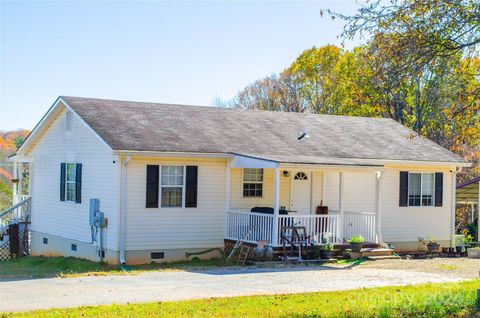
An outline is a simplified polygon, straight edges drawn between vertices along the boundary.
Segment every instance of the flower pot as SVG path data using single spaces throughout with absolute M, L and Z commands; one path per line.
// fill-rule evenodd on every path
M 321 250 L 320 253 L 321 259 L 331 259 L 333 255 L 333 251 L 327 251 Z
M 461 253 L 463 250 L 463 246 L 459 245 L 461 246 L 456 246 L 455 248 L 457 253 Z
M 439 250 L 437 249 L 441 246 L 437 243 L 431 243 L 427 244 L 427 247 L 430 253 L 432 253 L 437 250 Z
M 362 246 L 363 248 L 363 243 L 350 243 L 350 245 L 353 253 L 354 252 L 361 252 Z
M 480 259 L 480 247 L 471 247 L 466 249 L 467 250 L 467 254 L 469 258 L 471 258 Z

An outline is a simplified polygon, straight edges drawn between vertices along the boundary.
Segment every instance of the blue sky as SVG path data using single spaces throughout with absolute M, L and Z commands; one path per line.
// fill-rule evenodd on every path
M 5 2 L 1 2 L 0 85 L 0 129 L 32 128 L 51 105 L 58 95 L 63 95 L 201 105 L 211 105 L 215 98 L 230 99 L 242 88 L 255 80 L 283 70 L 304 50 L 313 46 L 342 43 L 336 36 L 342 31 L 343 22 L 320 16 L 320 9 L 332 9 L 345 13 L 354 13 L 358 7 L 355 1 L 297 2 Z M 347 42 L 347 48 L 355 44 Z

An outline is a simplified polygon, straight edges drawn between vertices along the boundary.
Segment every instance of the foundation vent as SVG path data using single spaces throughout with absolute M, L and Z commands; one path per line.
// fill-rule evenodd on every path
M 153 252 L 155 253 L 151 253 L 151 258 L 152 260 L 159 259 L 164 259 L 164 252 Z

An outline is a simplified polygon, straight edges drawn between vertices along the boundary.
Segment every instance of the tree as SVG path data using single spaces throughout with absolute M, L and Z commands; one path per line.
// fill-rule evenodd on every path
M 389 117 L 427 137 L 474 163 L 474 168 L 469 173 L 466 169 L 459 180 L 480 172 L 478 164 L 480 156 L 480 81 L 477 74 L 480 74 L 480 58 L 464 58 L 460 53 L 447 57 L 440 57 L 435 61 L 425 65 L 416 72 L 406 71 L 384 56 L 389 54 L 379 42 L 377 36 L 365 45 L 346 51 L 334 46 L 306 49 L 288 68 L 278 75 L 271 75 L 248 86 L 226 105 L 248 109 L 305 112 L 343 115 L 377 117 Z M 393 35 L 381 35 L 383 41 Z M 398 58 L 405 52 L 398 52 Z
M 477 54 L 480 43 L 480 2 L 476 0 L 392 0 L 388 2 L 377 0 L 360 8 L 356 14 L 349 16 L 328 10 L 332 17 L 338 17 L 346 21 L 346 25 L 342 34 L 343 38 L 350 38 L 367 33 L 377 37 L 377 45 L 381 46 L 386 53 L 384 57 L 394 60 L 398 68 L 406 72 L 417 72 L 426 65 L 440 58 L 447 58 L 460 53 L 471 56 Z M 402 53 L 400 57 L 398 52 Z

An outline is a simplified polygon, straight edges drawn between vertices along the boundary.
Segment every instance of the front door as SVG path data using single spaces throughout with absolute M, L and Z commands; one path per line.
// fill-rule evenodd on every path
M 298 212 L 298 214 L 306 215 L 311 213 L 311 174 L 306 172 L 299 171 L 291 173 L 291 209 Z

